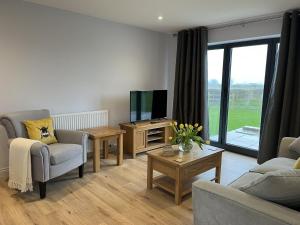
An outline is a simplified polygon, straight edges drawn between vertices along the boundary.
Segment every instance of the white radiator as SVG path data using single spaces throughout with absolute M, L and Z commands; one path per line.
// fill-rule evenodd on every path
M 88 112 L 72 113 L 66 114 L 52 115 L 52 117 L 54 121 L 54 129 L 78 130 L 88 128 L 107 126 L 108 126 L 108 111 L 106 110 L 102 110 L 100 111 L 92 111 Z

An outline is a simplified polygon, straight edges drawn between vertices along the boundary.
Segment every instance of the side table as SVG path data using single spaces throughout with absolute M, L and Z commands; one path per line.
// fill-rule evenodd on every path
M 117 139 L 117 165 L 121 165 L 123 161 L 123 135 L 125 131 L 118 128 L 108 127 L 97 127 L 99 128 L 94 128 L 84 129 L 83 131 L 87 132 L 89 134 L 89 138 L 93 141 L 94 148 L 93 161 L 93 171 L 95 172 L 99 172 L 100 168 L 100 143 L 103 142 L 104 154 L 104 158 L 107 158 L 108 154 L 108 140 L 115 139 Z

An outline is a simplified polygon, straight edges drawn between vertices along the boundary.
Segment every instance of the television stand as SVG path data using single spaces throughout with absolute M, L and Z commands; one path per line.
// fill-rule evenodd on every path
M 157 120 L 155 121 L 150 121 L 151 124 L 154 124 L 159 123 L 161 122 Z
M 127 131 L 124 135 L 124 144 L 123 148 L 125 153 L 130 154 L 135 158 L 137 153 L 145 152 L 151 150 L 163 147 L 171 143 L 169 141 L 169 136 L 172 136 L 172 130 L 169 124 L 173 121 L 169 119 L 165 119 L 163 120 L 155 120 L 135 122 L 135 124 L 130 123 L 124 123 L 120 124 L 120 129 Z
M 152 124 L 159 123 L 166 121 L 168 121 L 168 119 L 170 123 L 170 120 L 169 119 L 165 118 L 158 118 L 160 119 L 150 120 L 151 125 Z

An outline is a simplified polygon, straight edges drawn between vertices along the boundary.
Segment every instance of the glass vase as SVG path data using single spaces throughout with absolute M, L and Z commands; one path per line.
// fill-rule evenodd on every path
M 193 145 L 192 140 L 187 140 L 189 141 L 184 141 L 186 142 L 179 143 L 179 150 L 182 152 L 189 152 L 193 147 Z

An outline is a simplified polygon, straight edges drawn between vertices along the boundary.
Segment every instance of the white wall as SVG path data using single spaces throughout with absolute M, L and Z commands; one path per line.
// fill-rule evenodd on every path
M 60 113 L 102 109 L 108 109 L 110 113 L 110 124 L 116 125 L 117 123 L 129 120 L 129 91 L 137 89 L 162 89 L 167 87 L 165 63 L 166 57 L 166 39 L 167 35 L 142 29 L 107 21 L 78 14 L 37 5 L 17 0 L 0 0 L 0 25 L 1 29 L 0 42 L 0 92 L 0 113 L 20 110 L 46 108 L 50 109 L 53 114 Z
M 209 29 L 208 34 L 208 41 L 209 45 L 213 45 L 222 43 L 240 41 L 247 40 L 260 39 L 270 37 L 279 37 L 280 35 L 282 23 L 282 19 L 275 19 L 273 20 L 269 20 L 249 23 L 244 25 L 239 25 L 224 27 L 223 28 Z M 174 91 L 175 69 L 176 62 L 176 58 L 177 38 L 172 36 L 168 38 L 168 64 L 169 69 L 168 80 L 168 88 L 169 92 L 168 105 L 168 114 L 171 118 L 172 112 L 172 107 Z
M 168 35 L 143 29 L 111 22 L 61 10 L 46 7 L 18 0 L 0 0 L 0 27 L 1 31 L 0 42 L 0 114 L 13 111 L 45 108 L 50 109 L 52 114 L 103 109 L 109 109 L 109 124 L 114 125 L 129 120 L 129 90 L 166 89 L 168 69 L 167 65 L 167 39 Z M 0 145 L 0 171 L 8 165 L 7 155 Z

